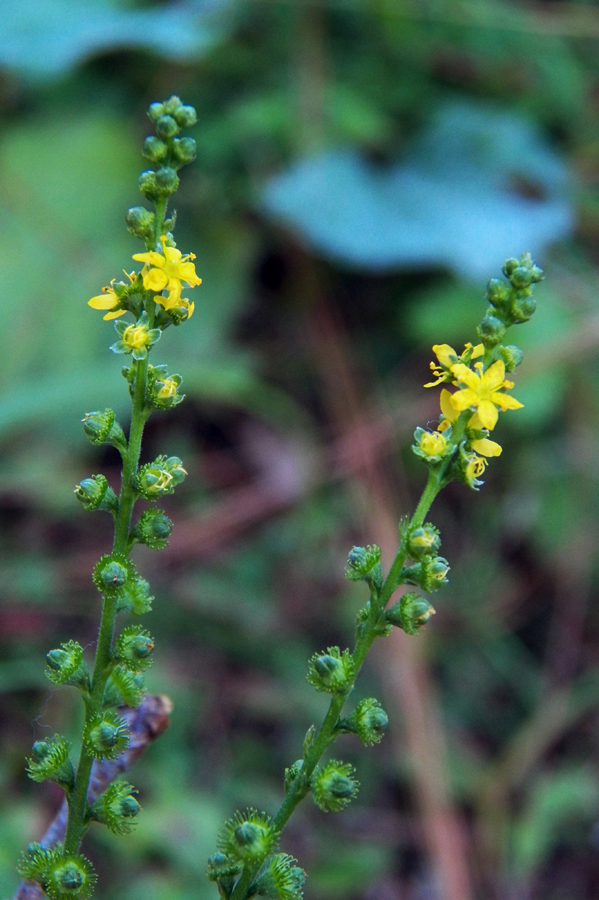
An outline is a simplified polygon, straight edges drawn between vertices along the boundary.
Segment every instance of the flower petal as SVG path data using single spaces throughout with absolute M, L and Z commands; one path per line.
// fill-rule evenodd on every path
M 492 391 L 502 386 L 505 375 L 505 363 L 501 360 L 496 360 L 482 375 L 481 380 L 484 387 L 491 391 Z
M 450 395 L 450 401 L 455 410 L 460 412 L 471 406 L 477 405 L 479 401 L 476 392 L 470 389 L 464 389 Z
M 495 392 L 490 396 L 493 403 L 499 406 L 504 410 L 510 409 L 514 410 L 515 409 L 523 408 L 523 404 L 518 401 L 513 397 L 504 393 Z
M 451 366 L 451 371 L 457 381 L 465 384 L 474 391 L 477 391 L 480 387 L 480 380 L 479 376 L 465 365 L 460 363 Z
M 160 291 L 165 288 L 169 280 L 165 272 L 157 268 L 152 268 L 144 275 L 143 282 L 146 290 Z
M 459 415 L 457 409 L 453 406 L 451 401 L 452 393 L 446 389 L 442 389 L 440 397 L 440 405 L 441 411 L 447 420 L 452 423 L 456 421 Z
M 110 309 L 118 303 L 118 298 L 114 292 L 106 293 L 93 297 L 88 301 L 88 305 L 94 309 L 103 310 Z
M 447 368 L 449 368 L 457 361 L 458 357 L 456 352 L 449 344 L 443 344 L 439 345 L 434 345 L 432 349 L 441 364 Z
M 124 309 L 119 309 L 107 313 L 103 316 L 103 320 L 109 320 L 114 319 L 121 316 L 125 314 L 126 310 Z
M 472 350 L 471 359 L 475 359 L 479 357 L 484 355 L 484 346 L 481 342 L 480 344 L 474 346 Z
M 201 284 L 201 279 L 197 276 L 194 263 L 190 262 L 185 262 L 179 264 L 176 268 L 176 277 L 188 283 L 191 287 Z
M 496 406 L 489 400 L 481 400 L 478 405 L 477 411 L 482 425 L 485 428 L 492 431 L 497 422 L 498 416 L 498 412 Z
M 497 443 L 488 439 L 485 438 L 473 441 L 472 440 L 471 445 L 474 451 L 479 454 L 486 457 L 493 457 L 501 455 L 502 451 L 502 447 Z

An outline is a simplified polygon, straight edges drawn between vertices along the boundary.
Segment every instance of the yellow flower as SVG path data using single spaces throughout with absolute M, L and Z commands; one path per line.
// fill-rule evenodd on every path
M 447 442 L 444 436 L 438 432 L 429 433 L 429 432 L 424 431 L 420 438 L 420 448 L 425 455 L 430 457 L 441 456 L 445 451 L 447 446 Z
M 178 388 L 180 383 L 180 379 L 176 379 L 173 377 L 169 377 L 163 380 L 157 381 L 157 384 L 163 384 L 156 396 L 160 399 L 170 399 L 176 396 Z
M 201 284 L 201 279 L 196 275 L 194 263 L 190 261 L 196 258 L 193 254 L 183 256 L 177 248 L 166 246 L 167 237 L 162 235 L 161 240 L 163 247 L 162 254 L 154 251 L 133 255 L 134 260 L 144 262 L 143 281 L 145 289 L 157 292 L 155 301 L 166 309 L 184 306 L 188 311 L 188 318 L 193 312 L 193 304 L 181 296 L 183 282 L 192 287 Z M 168 297 L 162 297 L 159 292 L 168 289 Z
M 441 411 L 445 417 L 444 421 L 439 425 L 438 432 L 444 432 L 458 420 L 460 413 L 454 406 L 452 402 L 452 393 L 444 388 L 441 393 L 440 400 Z M 486 438 L 481 438 L 476 440 L 471 441 L 470 445 L 475 452 L 486 457 L 492 457 L 501 455 L 502 451 L 502 447 L 497 443 Z M 477 413 L 475 413 L 469 421 L 469 427 L 480 430 L 484 427 Z
M 125 330 L 121 338 L 122 342 L 129 348 L 132 350 L 139 349 L 146 346 L 148 338 L 148 326 L 135 324 L 136 325 L 129 325 Z
M 480 426 L 491 431 L 495 426 L 498 418 L 497 406 L 503 410 L 522 408 L 523 405 L 514 398 L 499 391 L 504 387 L 509 388 L 513 387 L 513 383 L 505 380 L 505 366 L 503 360 L 498 360 L 484 372 L 480 362 L 475 364 L 476 372 L 461 363 L 452 366 L 451 371 L 458 383 L 467 386 L 451 395 L 451 403 L 458 413 L 472 406 L 477 410 L 469 423 L 470 427 Z
M 493 457 L 501 455 L 502 451 L 502 447 L 497 443 L 486 438 L 476 440 L 469 442 L 473 450 L 477 453 L 485 457 Z
M 460 357 L 449 344 L 434 345 L 432 349 L 438 359 L 438 363 L 431 362 L 430 367 L 434 375 L 437 380 L 423 385 L 426 387 L 432 387 L 442 382 L 451 380 L 451 369 L 453 365 L 460 363 L 468 362 L 481 356 L 484 354 L 484 347 L 482 343 L 475 346 L 466 342 L 464 351 Z
M 446 389 L 442 389 L 440 397 L 440 407 L 445 419 L 440 424 L 438 430 L 439 432 L 443 432 L 453 424 L 456 422 L 459 417 L 459 413 L 452 404 L 451 400 L 452 394 Z
M 479 456 L 473 455 L 469 460 L 466 466 L 465 473 L 465 477 L 469 483 L 473 483 L 479 476 L 483 474 L 487 464 L 487 460 Z
M 127 311 L 124 309 L 113 309 L 119 303 L 119 299 L 112 286 L 116 279 L 112 279 L 109 286 L 102 287 L 102 294 L 91 298 L 88 302 L 89 306 L 95 309 L 102 310 L 111 310 L 102 318 L 106 320 L 114 319 L 122 315 Z

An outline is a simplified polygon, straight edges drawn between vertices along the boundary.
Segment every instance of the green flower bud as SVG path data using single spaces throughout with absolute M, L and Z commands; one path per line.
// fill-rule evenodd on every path
M 191 163 L 195 160 L 197 153 L 197 147 L 196 142 L 192 137 L 174 138 L 172 145 L 172 152 L 175 163 L 181 166 Z
M 488 282 L 487 289 L 487 298 L 494 307 L 499 310 L 505 310 L 511 296 L 511 291 L 510 284 L 504 280 L 499 278 L 493 278 Z
M 156 173 L 152 170 L 146 170 L 139 175 L 138 184 L 140 192 L 148 199 L 155 202 L 159 196 L 156 180 Z
M 400 628 L 410 635 L 415 635 L 424 624 L 435 614 L 435 610 L 426 598 L 421 597 L 414 592 L 410 592 L 403 595 L 398 602 L 386 610 L 385 616 L 388 622 Z
M 532 273 L 528 267 L 520 266 L 516 266 L 511 272 L 509 277 L 512 284 L 516 289 L 524 289 L 530 287 L 532 280 Z
M 278 840 L 279 834 L 274 827 L 270 818 L 264 813 L 259 813 L 253 809 L 248 809 L 245 813 L 237 812 L 234 817 L 226 822 L 221 830 L 217 842 L 217 849 L 225 855 L 241 862 L 258 863 L 266 858 L 273 849 Z
M 143 677 L 139 672 L 135 672 L 124 666 L 119 665 L 113 669 L 105 685 L 102 701 L 104 707 L 113 707 L 125 705 L 132 708 L 138 707 L 143 699 L 144 682 Z
M 284 775 L 284 782 L 285 794 L 287 794 L 297 777 L 301 774 L 303 767 L 303 759 L 299 759 L 289 767 L 285 768 Z
M 494 347 L 501 341 L 505 334 L 507 329 L 503 322 L 497 317 L 493 315 L 487 314 L 480 323 L 477 329 L 478 335 L 485 347 Z
M 177 374 L 171 375 L 167 375 L 167 367 L 164 365 L 148 367 L 147 390 L 147 397 L 148 401 L 154 408 L 161 409 L 169 409 L 179 404 L 183 400 L 185 395 L 177 393 L 182 382 L 181 376 Z
M 351 654 L 346 648 L 342 654 L 338 647 L 329 647 L 326 654 L 315 654 L 310 661 L 307 679 L 319 692 L 342 693 L 349 689 L 354 677 L 355 669 Z
M 168 146 L 159 138 L 155 136 L 150 136 L 145 139 L 142 152 L 144 157 L 155 163 L 161 164 L 167 159 L 168 153 Z
M 148 114 L 151 120 L 155 122 L 165 113 L 164 104 L 159 102 L 154 102 L 149 106 Z
M 195 108 L 190 105 L 182 105 L 173 111 L 173 115 L 178 125 L 182 128 L 193 127 L 197 122 L 197 116 Z
M 103 412 L 97 411 L 87 413 L 82 421 L 84 431 L 91 443 L 95 445 L 100 445 L 106 443 L 110 443 L 122 452 L 126 452 L 127 442 L 124 433 L 121 427 L 115 420 L 114 410 L 107 409 Z
M 345 764 L 336 760 L 330 760 L 323 768 L 317 767 L 312 776 L 310 784 L 314 800 L 321 810 L 325 812 L 338 812 L 344 809 L 351 801 L 357 795 L 359 784 L 355 777 L 355 768 L 350 764 Z
M 85 691 L 89 691 L 90 687 L 89 673 L 83 658 L 83 648 L 76 642 L 72 640 L 61 645 L 60 649 L 51 650 L 46 656 L 47 664 L 45 675 L 51 682 L 57 685 L 65 683 L 79 687 Z
M 177 457 L 171 457 L 159 456 L 153 463 L 149 463 L 142 466 L 134 482 L 135 488 L 142 497 L 149 501 L 153 501 L 164 495 L 172 493 L 175 487 L 183 481 L 187 473 L 183 468 L 181 460 Z
M 175 119 L 170 115 L 163 115 L 156 120 L 156 129 L 158 136 L 164 140 L 169 140 L 179 133 L 179 127 Z
M 266 868 L 259 876 L 253 887 L 253 891 L 259 896 L 263 897 L 267 900 L 301 900 L 307 873 L 296 865 L 298 860 L 284 853 L 275 854 L 269 861 Z
M 156 176 L 156 188 L 159 196 L 164 197 L 170 196 L 176 192 L 179 186 L 179 179 L 175 169 L 170 166 L 157 169 Z
M 84 738 L 89 749 L 97 759 L 116 759 L 129 745 L 129 731 L 126 721 L 113 711 L 107 711 L 94 717 L 87 725 Z
M 150 611 L 152 607 L 153 596 L 150 593 L 148 582 L 137 574 L 133 578 L 117 592 L 117 611 L 121 612 L 130 612 L 136 615 L 142 615 Z
M 448 582 L 446 576 L 449 569 L 449 565 L 446 559 L 439 557 L 425 557 L 420 563 L 403 569 L 402 572 L 403 581 L 419 585 L 424 590 L 429 593 L 437 590 L 444 584 Z
M 125 220 L 130 233 L 144 240 L 153 235 L 155 216 L 153 213 L 141 206 L 137 206 L 129 209 L 126 215 Z
M 89 861 L 81 855 L 69 856 L 63 853 L 61 858 L 55 856 L 48 868 L 44 883 L 44 888 L 50 900 L 66 900 L 66 898 L 74 898 L 74 900 L 84 900 L 92 894 L 97 879 Z
M 368 698 L 359 702 L 355 711 L 355 727 L 357 735 L 365 746 L 371 746 L 381 741 L 388 726 L 389 719 L 387 715 L 376 699 L 372 698 Z
M 154 648 L 154 641 L 149 633 L 139 626 L 133 625 L 125 628 L 117 640 L 116 647 L 116 655 L 123 665 L 131 671 L 136 672 L 149 668 L 153 662 L 151 654 Z
M 136 823 L 132 821 L 139 813 L 141 809 L 140 805 L 133 795 L 138 792 L 131 785 L 123 781 L 114 781 L 91 807 L 89 812 L 92 819 L 106 825 L 111 832 L 117 834 L 126 834 L 132 831 Z
M 441 545 L 440 535 L 438 529 L 430 523 L 426 524 L 413 530 L 410 534 L 408 540 L 408 553 L 411 559 L 420 560 L 429 555 L 436 554 Z
M 92 573 L 92 579 L 99 591 L 103 592 L 114 593 L 126 584 L 128 580 L 134 577 L 135 573 L 135 568 L 129 559 L 123 555 L 114 553 L 116 554 L 102 556 L 95 566 Z
M 498 349 L 498 356 L 504 361 L 506 372 L 512 372 L 522 361 L 523 357 L 523 353 L 521 349 L 514 345 L 510 345 L 506 346 L 500 346 Z
M 519 266 L 519 260 L 515 258 L 507 258 L 503 266 L 502 270 L 506 277 L 509 278 L 514 270 Z
M 354 546 L 348 555 L 347 566 L 345 572 L 347 578 L 351 580 L 364 580 L 380 589 L 382 582 L 382 575 L 380 563 L 381 555 L 381 549 L 376 545 L 368 545 L 366 548 Z
M 536 299 L 532 296 L 525 292 L 518 292 L 512 300 L 510 307 L 510 313 L 512 318 L 515 323 L 522 323 L 528 321 L 532 316 L 536 309 Z
M 59 735 L 55 735 L 43 741 L 36 741 L 32 747 L 33 756 L 27 760 L 27 775 L 36 782 L 51 781 L 56 782 L 68 790 L 74 785 L 74 770 L 69 755 L 70 746 L 66 739 Z
M 168 100 L 164 101 L 164 114 L 174 115 L 179 110 L 182 105 L 182 101 L 180 99 L 177 95 L 172 95 Z
M 83 480 L 75 487 L 75 494 L 77 498 L 81 503 L 84 509 L 91 511 L 102 509 L 115 514 L 118 508 L 118 499 L 110 487 L 105 476 L 100 474 Z
M 28 845 L 27 849 L 21 856 L 17 865 L 17 871 L 22 878 L 28 881 L 34 881 L 43 885 L 45 878 L 50 867 L 57 854 L 58 848 L 62 849 L 62 845 L 52 849 L 42 847 L 39 843 L 33 842 Z
M 133 531 L 133 536 L 136 541 L 144 544 L 150 548 L 156 550 L 164 549 L 168 544 L 168 539 L 171 534 L 173 525 L 172 520 L 166 516 L 163 510 L 157 509 L 150 509 L 144 511 Z
M 233 878 L 241 872 L 242 868 L 242 864 L 240 861 L 231 859 L 222 853 L 218 852 L 208 859 L 208 863 L 207 876 L 210 881 L 219 881 L 224 878 Z

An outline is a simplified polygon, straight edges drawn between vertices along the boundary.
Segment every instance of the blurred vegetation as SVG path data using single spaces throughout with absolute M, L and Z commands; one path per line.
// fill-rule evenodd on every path
M 202 284 L 190 327 L 161 341 L 161 357 L 183 375 L 186 403 L 151 423 L 145 453 L 151 459 L 158 429 L 161 449 L 184 458 L 190 477 L 166 510 L 176 523 L 171 548 L 157 560 L 144 548 L 135 552 L 158 597 L 149 627 L 159 640 L 148 687 L 174 698 L 173 724 L 131 774 L 144 807 L 136 833 L 122 840 L 92 828 L 87 848 L 100 873 L 99 899 L 176 900 L 213 896 L 203 872 L 221 820 L 244 803 L 277 808 L 284 766 L 295 760 L 306 727 L 321 716 L 324 701 L 305 682 L 307 659 L 315 649 L 348 640 L 361 589 L 343 582 L 344 557 L 353 542 L 373 541 L 375 503 L 362 478 L 369 466 L 388 473 L 388 503 L 396 518 L 418 497 L 426 472 L 409 451 L 412 429 L 436 416 L 435 400 L 424 390 L 432 342 L 472 340 L 487 277 L 496 276 L 504 257 L 532 249 L 547 272 L 534 321 L 514 338 L 527 352 L 514 392 L 526 409 L 499 422 L 504 455 L 493 463 L 480 496 L 453 485 L 433 509 L 452 568 L 450 585 L 438 595 L 438 614 L 417 641 L 437 692 L 451 798 L 463 825 L 474 898 L 591 900 L 599 877 L 599 644 L 597 539 L 599 405 L 597 237 L 599 233 L 599 14 L 594 3 L 412 2 L 405 0 L 200 0 L 160 5 L 123 0 L 23 0 L 4 11 L 0 48 L 0 294 L 2 378 L 0 388 L 0 897 L 14 892 L 16 855 L 50 821 L 58 798 L 52 787 L 28 783 L 23 761 L 33 739 L 53 729 L 76 734 L 77 703 L 67 690 L 52 692 L 43 678 L 43 656 L 65 637 L 94 641 L 99 609 L 88 572 L 109 541 L 109 523 L 83 514 L 72 496 L 74 482 L 100 468 L 115 477 L 118 463 L 110 449 L 100 461 L 81 433 L 80 419 L 88 409 L 128 406 L 118 360 L 105 356 L 113 329 L 85 304 L 140 249 L 124 227 L 124 211 L 136 203 L 144 111 L 150 101 L 177 93 L 198 109 L 198 163 L 185 172 L 179 203 L 179 246 L 195 251 Z M 382 659 L 364 672 L 359 696 L 383 690 L 394 733 L 370 752 L 348 741 L 342 752 L 357 766 L 362 786 L 358 801 L 342 817 L 325 816 L 305 803 L 284 842 L 310 873 L 306 898 L 443 899 L 424 834 L 407 717 Z

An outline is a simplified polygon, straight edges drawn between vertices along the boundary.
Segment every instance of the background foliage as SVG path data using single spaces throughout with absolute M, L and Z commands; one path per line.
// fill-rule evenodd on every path
M 0 591 L 0 897 L 13 893 L 18 850 L 42 832 L 58 801 L 52 787 L 28 783 L 22 761 L 32 742 L 51 728 L 76 734 L 77 703 L 67 690 L 52 692 L 43 678 L 43 654 L 66 637 L 93 642 L 99 611 L 88 571 L 109 543 L 109 523 L 82 513 L 72 494 L 74 482 L 100 468 L 116 477 L 117 458 L 87 446 L 78 421 L 87 409 L 128 407 L 118 359 L 106 359 L 113 330 L 85 305 L 139 248 L 122 223 L 125 210 L 136 202 L 145 109 L 151 100 L 177 93 L 198 109 L 198 164 L 185 172 L 179 203 L 179 246 L 195 252 L 202 279 L 191 327 L 166 333 L 159 352 L 184 378 L 187 402 L 150 424 L 146 455 L 162 450 L 182 456 L 191 475 L 167 509 L 176 524 L 171 549 L 157 560 L 144 548 L 135 551 L 158 596 L 150 628 L 159 641 L 149 687 L 174 699 L 173 724 L 131 775 L 145 807 L 135 834 L 120 840 L 93 829 L 87 847 L 100 873 L 100 899 L 182 900 L 213 895 L 203 873 L 221 820 L 244 803 L 276 808 L 283 767 L 295 759 L 306 727 L 321 716 L 324 702 L 305 682 L 306 661 L 315 649 L 348 640 L 361 589 L 342 580 L 345 555 L 353 542 L 384 541 L 384 524 L 413 506 L 426 472 L 409 451 L 412 429 L 435 416 L 435 399 L 422 390 L 433 341 L 468 341 L 481 314 L 484 283 L 508 256 L 530 248 L 548 272 L 534 320 L 515 338 L 527 351 L 515 393 L 526 408 L 501 420 L 502 458 L 494 462 L 479 497 L 453 485 L 434 506 L 453 574 L 426 635 L 377 647 L 358 690 L 384 694 L 392 725 L 390 738 L 369 752 L 347 740 L 343 755 L 357 766 L 362 786 L 359 799 L 343 817 L 325 816 L 306 802 L 284 842 L 310 873 L 307 898 L 452 899 L 451 869 L 433 832 L 435 810 L 460 821 L 472 897 L 590 899 L 599 874 L 599 792 L 598 751 L 599 621 L 595 612 L 599 427 L 596 241 L 599 230 L 598 12 L 590 3 L 419 2 L 372 0 L 199 0 L 161 5 L 111 0 L 24 0 L 4 10 L 0 44 L 0 350 Z M 435 751 L 428 761 L 418 758 L 418 709 L 425 709 Z

